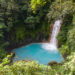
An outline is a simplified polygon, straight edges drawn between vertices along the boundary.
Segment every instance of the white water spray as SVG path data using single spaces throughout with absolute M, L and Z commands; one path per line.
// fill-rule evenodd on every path
M 42 47 L 47 50 L 54 51 L 58 51 L 57 48 L 57 39 L 56 38 L 60 30 L 61 24 L 61 20 L 57 20 L 54 25 L 53 28 L 52 34 L 51 37 L 50 43 L 44 43 Z

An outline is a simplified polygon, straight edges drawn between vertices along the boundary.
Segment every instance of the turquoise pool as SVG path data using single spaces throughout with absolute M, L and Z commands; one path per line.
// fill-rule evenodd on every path
M 61 62 L 63 59 L 61 55 L 58 51 L 56 52 L 55 52 L 51 50 L 52 51 L 48 50 L 50 51 L 44 49 L 43 47 L 42 49 L 42 44 L 40 43 L 34 43 L 26 46 L 24 46 L 20 48 L 15 49 L 12 51 L 16 54 L 13 60 L 13 61 L 22 60 L 36 60 L 37 61 L 41 64 L 47 65 L 50 61 L 52 61 Z

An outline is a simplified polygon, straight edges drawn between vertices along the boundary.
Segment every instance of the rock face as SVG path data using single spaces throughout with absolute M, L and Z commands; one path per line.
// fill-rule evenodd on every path
M 53 22 L 51 25 L 50 23 L 50 32 L 48 40 L 48 42 L 50 42 L 52 33 L 53 28 L 54 24 Z

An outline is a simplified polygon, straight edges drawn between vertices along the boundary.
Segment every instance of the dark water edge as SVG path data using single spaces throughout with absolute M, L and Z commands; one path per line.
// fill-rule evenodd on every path
M 20 47 L 28 45 L 32 43 L 45 43 L 46 42 L 47 44 L 48 40 L 26 40 L 28 41 L 23 41 L 19 43 L 14 43 L 6 47 L 6 49 L 9 53 L 13 51 L 12 50 L 16 48 L 20 48 Z

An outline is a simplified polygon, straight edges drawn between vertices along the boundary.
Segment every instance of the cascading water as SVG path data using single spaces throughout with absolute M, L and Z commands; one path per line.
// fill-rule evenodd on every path
M 57 39 L 56 38 L 60 30 L 61 24 L 61 20 L 57 20 L 54 25 L 53 28 L 52 34 L 51 37 L 50 43 L 46 43 L 42 45 L 43 48 L 47 50 L 54 51 L 58 51 L 57 48 Z

